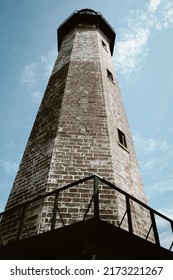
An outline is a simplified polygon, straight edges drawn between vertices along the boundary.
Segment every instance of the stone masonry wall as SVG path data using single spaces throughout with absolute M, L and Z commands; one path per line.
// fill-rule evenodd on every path
M 59 67 L 56 71 L 53 71 L 49 81 L 42 101 L 37 115 L 26 147 L 23 156 L 21 163 L 12 188 L 6 207 L 8 209 L 14 206 L 36 197 L 46 192 L 48 178 L 54 145 L 54 140 L 56 136 L 58 126 L 58 122 L 62 103 L 68 70 L 70 57 L 73 45 L 74 34 L 72 34 L 63 42 L 62 46 L 63 52 L 60 53 L 57 59 Z M 1 228 L 2 236 L 5 236 L 3 241 L 16 239 L 16 232 L 19 225 L 19 218 L 16 219 L 17 214 L 12 212 L 4 216 L 1 223 Z M 31 235 L 38 232 L 41 210 L 43 206 L 41 202 L 41 205 L 31 205 L 30 209 L 27 212 L 28 227 L 30 228 Z M 13 224 L 13 229 L 11 226 L 11 220 Z M 21 210 L 19 210 L 20 215 Z
M 121 94 L 116 77 L 112 58 L 108 48 L 103 48 L 102 40 L 108 47 L 108 43 L 105 37 L 98 33 L 99 48 L 101 65 L 103 86 L 105 95 L 105 105 L 107 112 L 108 129 L 109 133 L 110 145 L 112 160 L 114 176 L 114 184 L 128 193 L 142 201 L 147 204 L 146 194 L 145 193 L 140 171 L 136 155 L 132 137 L 129 127 L 127 118 Z M 146 236 L 146 232 L 148 231 L 150 224 L 150 220 L 149 213 L 144 211 L 144 209 L 141 209 L 132 203 L 131 207 L 133 210 L 134 231 L 135 231 L 141 236 Z M 120 196 L 118 203 L 118 214 L 121 218 L 123 216 L 125 207 L 125 201 Z M 118 134 L 118 128 L 124 133 L 126 140 L 127 148 L 121 145 Z M 113 81 L 108 77 L 107 73 L 107 69 L 112 73 L 113 77 Z M 144 217 L 143 222 L 137 220 L 143 215 Z
M 146 200 L 132 139 L 119 88 L 116 80 L 107 38 L 95 27 L 87 25 L 73 30 L 65 36 L 57 59 L 31 133 L 7 204 L 8 208 L 44 193 L 51 191 L 93 173 L 98 174 L 145 202 Z M 93 195 L 93 182 L 89 184 L 84 183 L 63 192 L 59 195 L 58 207 L 65 225 L 81 220 Z M 50 230 L 54 203 L 54 196 L 32 204 L 27 210 L 25 220 L 30 235 Z M 100 208 L 101 218 L 116 225 L 120 222 L 125 210 L 125 199 L 112 190 L 101 184 L 100 199 Z M 14 228 L 10 230 L 11 215 L 9 213 L 8 217 L 4 217 L 2 223 L 5 242 L 14 239 L 20 220 L 14 215 L 13 220 Z M 141 225 L 136 215 L 142 210 L 131 204 L 135 222 L 134 227 L 137 234 L 143 236 L 143 228 L 147 227 L 148 213 Z M 127 150 L 119 142 L 117 129 L 121 130 L 125 135 L 127 143 Z M 62 219 L 57 214 L 56 227 L 62 226 Z M 87 216 L 87 219 L 93 216 L 93 204 Z M 113 74 L 113 82 L 107 74 L 107 69 Z M 128 226 L 125 218 L 124 229 Z M 27 232 L 23 231 L 22 236 L 26 236 Z
M 59 125 L 52 158 L 48 182 L 50 185 L 49 190 L 53 190 L 52 184 L 57 187 L 57 185 L 65 185 L 73 180 L 77 180 L 92 173 L 96 173 L 117 185 L 119 187 L 146 203 L 146 198 L 130 131 L 118 84 L 116 80 L 112 60 L 109 49 L 109 42 L 97 29 L 88 28 L 76 28 L 69 68 L 59 122 Z M 73 194 L 66 193 L 59 201 L 59 208 L 67 224 L 81 220 L 81 207 L 85 210 L 90 201 L 92 191 L 84 185 L 82 189 L 78 187 L 73 190 Z M 101 185 L 100 204 L 100 212 L 103 219 L 117 225 L 124 214 L 126 208 L 125 203 L 125 199 L 113 191 Z M 144 209 L 140 209 L 132 204 L 134 225 L 134 231 L 141 236 L 145 236 L 150 226 L 149 217 L 149 213 L 145 213 Z M 50 228 L 51 214 L 52 208 L 45 207 L 43 211 L 42 225 L 45 225 L 45 220 L 47 220 L 47 227 Z M 120 145 L 118 137 L 118 128 L 124 132 L 127 140 L 127 150 Z M 107 69 L 113 73 L 114 81 L 112 82 L 107 75 Z M 143 222 L 139 222 L 138 216 L 144 215 Z M 125 219 L 123 227 L 127 230 L 127 219 Z M 102 40 L 107 46 L 103 45 Z M 82 195 L 85 191 L 85 197 Z
M 69 68 L 59 122 L 56 139 L 55 138 L 54 147 L 48 181 L 50 191 L 53 183 L 55 187 L 65 185 L 73 181 L 78 180 L 93 173 L 96 173 L 113 181 L 112 157 L 111 157 L 107 118 L 104 96 L 100 63 L 100 57 L 98 44 L 97 31 L 94 27 L 88 30 L 88 28 L 80 28 L 75 30 L 75 38 L 73 44 L 73 49 L 71 55 Z M 92 188 L 89 189 L 85 184 L 81 187 L 73 188 L 73 194 L 66 194 L 59 203 L 59 207 L 63 217 L 68 217 L 66 225 L 76 221 L 81 220 L 81 208 L 86 209 L 90 201 L 92 192 Z M 45 220 L 49 219 L 51 208 L 47 207 L 43 211 L 43 215 L 42 224 L 45 225 Z M 110 190 L 107 190 L 107 195 L 110 195 Z M 47 223 L 48 228 L 51 226 Z M 70 200 L 66 198 L 70 196 Z M 113 216 L 113 207 L 112 214 Z

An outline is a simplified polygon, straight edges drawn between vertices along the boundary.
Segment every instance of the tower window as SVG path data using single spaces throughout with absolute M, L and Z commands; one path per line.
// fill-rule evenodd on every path
M 102 45 L 105 49 L 107 52 L 107 47 L 106 43 L 102 40 Z
M 127 144 L 125 135 L 122 131 L 118 129 L 118 133 L 119 141 L 120 144 L 127 149 Z
M 107 68 L 107 77 L 113 82 L 114 81 L 113 76 L 113 75 Z

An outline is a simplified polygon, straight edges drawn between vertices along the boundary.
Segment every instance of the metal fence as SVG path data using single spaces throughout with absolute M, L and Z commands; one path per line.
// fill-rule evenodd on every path
M 97 220 L 105 220 L 101 204 L 102 204 L 102 197 L 104 194 L 104 187 L 111 191 L 112 197 L 115 191 L 117 198 L 118 196 L 124 206 L 121 210 L 121 216 L 120 214 L 118 223 L 114 225 L 127 231 L 131 234 L 138 235 L 143 238 L 169 250 L 173 252 L 173 221 L 167 217 L 153 209 L 126 192 L 96 174 L 92 175 L 57 189 L 33 199 L 20 204 L 1 213 L 0 214 L 0 245 L 4 245 L 5 235 L 3 228 L 3 221 L 7 215 L 9 218 L 12 212 L 13 214 L 13 219 L 11 222 L 9 229 L 13 232 L 15 232 L 15 236 L 14 241 L 15 241 L 32 236 L 32 232 L 26 221 L 27 210 L 35 203 L 41 203 L 46 200 L 50 200 L 52 204 L 49 220 L 50 222 L 50 227 L 46 230 L 53 230 L 59 227 L 63 227 L 67 225 L 62 213 L 61 207 L 58 206 L 62 196 L 61 196 L 63 192 L 67 192 L 75 188 L 79 188 L 79 193 L 82 183 L 91 188 L 90 197 L 84 205 L 80 214 L 76 214 L 81 218 L 75 221 L 83 221 L 89 218 L 93 218 Z M 143 225 L 144 221 L 146 225 L 146 229 L 143 236 L 139 234 L 135 224 Z M 112 204 L 108 203 L 104 211 L 104 215 L 108 208 L 117 208 L 116 202 Z M 18 213 L 17 224 L 15 222 L 15 230 L 13 226 L 14 217 L 16 212 Z M 60 221 L 57 227 L 57 219 Z M 139 209 L 139 211 L 134 211 L 134 209 Z M 109 222 L 107 217 L 105 221 Z

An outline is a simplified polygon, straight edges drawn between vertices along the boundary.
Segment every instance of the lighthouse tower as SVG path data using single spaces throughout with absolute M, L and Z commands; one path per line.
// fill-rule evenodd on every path
M 123 197 L 124 192 L 146 204 L 147 202 L 130 130 L 115 72 L 112 58 L 116 33 L 103 16 L 99 13 L 89 9 L 75 11 L 58 29 L 58 55 L 28 141 L 23 156 L 20 166 L 5 209 L 7 212 L 3 215 L 1 223 L 1 239 L 4 244 L 23 238 L 40 234 L 52 229 L 70 225 L 81 221 L 84 213 L 84 219 L 91 219 L 93 213 L 103 221 L 127 230 L 129 218 L 126 208 L 131 207 L 131 218 L 133 218 L 133 233 L 145 238 L 147 232 L 152 233 L 149 229 L 151 224 L 149 212 L 133 201 L 127 205 L 127 200 Z M 95 188 L 93 193 L 93 181 L 82 178 L 94 178 L 94 183 L 99 189 L 99 213 L 94 208 L 94 204 L 97 194 Z M 122 193 L 117 192 L 106 185 L 103 179 L 120 189 Z M 69 183 L 72 188 L 65 188 Z M 61 188 L 59 194 L 54 192 Z M 46 196 L 44 196 L 52 191 L 52 195 Z M 101 181 L 98 185 L 99 177 Z

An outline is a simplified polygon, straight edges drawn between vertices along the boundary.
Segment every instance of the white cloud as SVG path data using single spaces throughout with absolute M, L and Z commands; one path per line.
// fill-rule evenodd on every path
M 152 13 L 155 13 L 157 11 L 159 4 L 160 6 L 161 0 L 151 0 L 148 7 L 148 11 Z
M 132 35 L 127 34 L 126 37 L 127 37 L 124 41 L 120 42 L 117 43 L 116 58 L 116 66 L 121 73 L 126 75 L 131 74 L 134 70 L 137 71 L 140 67 L 140 63 L 147 52 L 147 50 L 145 47 L 149 37 L 150 33 L 148 29 L 141 28 L 137 28 L 136 32 Z
M 136 148 L 136 149 L 139 154 L 139 161 L 142 172 L 146 179 L 145 186 L 148 198 L 150 199 L 158 196 L 164 194 L 173 194 L 173 175 L 169 176 L 165 175 L 171 173 L 172 169 L 172 165 L 173 151 L 169 143 L 170 139 L 160 139 L 156 137 L 146 138 L 140 136 L 136 134 L 133 136 Z M 150 176 L 150 183 L 147 182 L 147 177 Z
M 4 169 L 7 174 L 13 173 L 17 173 L 16 172 L 18 168 L 18 163 L 10 161 L 2 160 L 0 160 L 0 164 Z
M 137 153 L 139 156 L 138 158 L 141 170 L 146 182 L 145 183 L 146 188 L 148 197 L 150 198 L 155 195 L 163 193 L 167 193 L 173 191 L 173 176 L 167 177 L 165 178 L 166 174 L 172 173 L 173 150 L 171 146 L 171 138 L 167 137 L 162 139 L 157 137 L 145 138 L 140 136 L 139 134 L 135 134 L 133 137 Z M 148 185 L 148 179 L 147 181 L 148 176 L 151 176 L 152 184 Z
M 169 151 L 170 153 L 170 146 L 167 140 L 165 139 L 151 138 L 153 137 L 146 139 L 148 138 L 143 138 L 137 134 L 135 133 L 133 136 L 134 141 L 137 148 L 137 149 L 141 150 L 141 148 L 143 152 L 149 152 L 149 153 L 157 151 L 158 152 L 164 152 L 164 153 Z
M 171 1 L 166 1 L 166 3 L 164 7 L 163 8 L 163 26 L 166 28 L 173 25 L 173 2 Z
M 173 234 L 170 222 L 156 215 L 156 222 L 159 234 L 159 238 L 161 243 L 161 247 L 162 246 L 166 248 L 169 249 L 172 243 L 173 239 Z M 159 212 L 165 216 L 173 220 L 173 207 L 172 205 L 168 208 L 164 208 L 158 209 L 158 213 Z
M 123 38 L 116 44 L 115 55 L 115 66 L 117 70 L 117 72 L 122 74 L 127 77 L 128 77 L 134 72 L 136 73 L 140 68 L 144 58 L 147 54 L 148 50 L 147 44 L 150 37 L 150 33 L 151 33 L 149 24 L 148 23 L 148 18 L 146 13 L 137 11 L 139 12 L 135 13 L 133 13 L 133 15 L 128 18 L 127 28 L 124 30 L 122 30 L 122 36 Z
M 121 36 L 120 41 L 116 44 L 115 55 L 115 66 L 117 70 L 117 73 L 121 74 L 126 78 L 131 76 L 131 74 L 138 72 L 142 66 L 143 61 L 149 50 L 148 45 L 149 40 L 152 35 L 156 32 L 160 31 L 164 28 L 167 28 L 173 25 L 173 2 L 169 0 L 151 0 L 148 5 L 142 10 L 132 11 L 127 21 L 126 28 L 122 29 L 119 36 Z
M 159 237 L 161 246 L 169 250 L 171 245 L 173 241 L 173 234 L 171 233 L 171 229 L 168 229 L 159 234 Z
M 173 194 L 173 176 L 168 177 L 167 179 L 163 180 L 164 181 L 159 180 L 155 183 L 154 183 L 149 187 L 148 188 L 148 194 L 150 197 L 154 195 L 154 194 L 158 195 L 166 193 L 168 193 L 168 192 Z
M 160 160 L 159 160 L 155 158 L 156 159 L 151 159 L 150 161 L 150 159 L 146 161 L 144 161 L 142 165 L 142 169 L 145 171 L 151 171 L 152 169 L 160 164 Z
M 173 205 L 172 205 L 168 208 L 166 207 L 158 209 L 158 213 L 159 212 L 173 220 Z
M 21 75 L 21 84 L 27 86 L 28 86 L 31 97 L 32 102 L 36 104 L 39 104 L 42 96 L 41 91 L 45 87 L 45 83 L 46 83 L 51 73 L 56 56 L 57 53 L 56 48 L 51 49 L 53 50 L 48 51 L 45 55 L 41 55 L 38 60 L 29 64 L 24 67 L 23 72 Z M 32 91 L 30 91 L 30 88 L 32 88 Z
M 38 90 L 31 93 L 32 98 L 32 102 L 36 104 L 40 104 L 42 96 L 41 92 Z
M 170 147 L 169 146 L 169 145 L 166 140 L 162 140 L 155 138 L 151 138 L 145 141 L 147 143 L 145 143 L 147 151 L 152 152 L 157 150 L 158 151 L 164 152 L 168 151 Z
M 23 72 L 21 76 L 21 83 L 24 84 L 28 85 L 29 86 L 33 86 L 35 84 L 36 74 L 37 63 L 35 62 L 34 62 L 30 64 L 25 66 Z
M 53 50 L 47 52 L 47 54 L 43 55 L 41 55 L 40 60 L 40 64 L 44 65 L 43 66 L 44 71 L 43 71 L 42 75 L 45 76 L 46 80 L 48 78 L 52 70 L 54 62 L 55 62 L 55 57 L 56 59 L 57 52 L 56 48 L 51 49 Z

